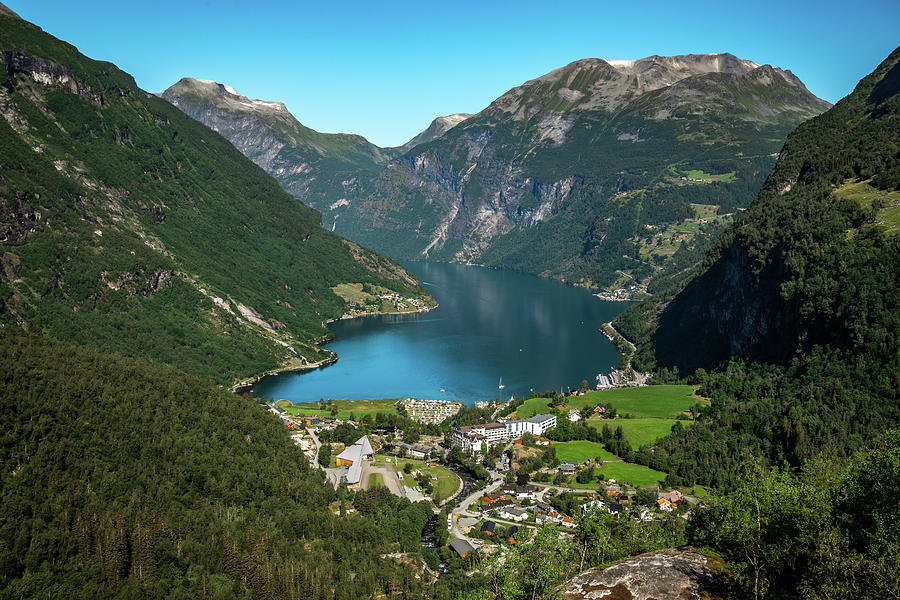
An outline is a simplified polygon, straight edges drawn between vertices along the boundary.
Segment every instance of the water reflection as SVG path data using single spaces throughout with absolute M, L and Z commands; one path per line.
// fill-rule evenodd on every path
M 583 378 L 592 381 L 596 374 L 618 364 L 616 349 L 596 328 L 623 310 L 626 304 L 601 301 L 586 291 L 536 277 L 500 270 L 432 263 L 408 263 L 408 267 L 424 281 L 441 306 L 433 312 L 413 315 L 391 315 L 335 322 L 331 326 L 337 338 L 327 346 L 341 357 L 334 365 L 307 373 L 282 375 L 264 380 L 253 389 L 260 396 L 310 402 L 322 398 L 377 398 L 409 396 L 458 400 L 468 403 L 498 396 L 498 378 L 503 377 L 503 396 L 526 394 L 529 389 L 544 390 L 577 385 Z

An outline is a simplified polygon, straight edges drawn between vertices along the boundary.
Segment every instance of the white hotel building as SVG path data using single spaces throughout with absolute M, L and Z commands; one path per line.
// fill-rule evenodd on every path
M 482 443 L 490 447 L 497 444 L 520 438 L 526 432 L 539 437 L 551 428 L 556 426 L 556 416 L 543 414 L 526 419 L 515 420 L 502 423 L 493 423 L 471 426 L 460 427 L 451 433 L 451 445 L 460 447 L 465 451 L 472 453 L 480 451 Z

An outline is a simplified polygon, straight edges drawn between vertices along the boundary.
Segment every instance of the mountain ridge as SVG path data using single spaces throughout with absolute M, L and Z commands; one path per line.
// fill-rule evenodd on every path
M 814 97 L 791 72 L 722 53 L 706 55 L 653 56 L 631 61 L 581 59 L 507 91 L 476 115 L 468 116 L 447 129 L 438 117 L 427 130 L 371 169 L 348 168 L 329 174 L 303 161 L 264 166 L 295 196 L 317 208 L 337 232 L 394 256 L 469 262 L 516 269 L 591 287 L 640 290 L 681 274 L 738 209 L 744 208 L 763 182 L 784 137 L 793 126 L 831 105 Z M 241 149 L 251 137 L 232 127 L 225 135 Z M 672 147 L 670 154 L 641 159 L 647 148 Z M 215 126 L 199 104 L 187 109 L 191 115 Z M 703 230 L 682 235 L 679 231 L 699 224 Z M 645 234 L 655 227 L 664 243 Z
M 171 104 L 138 88 L 132 77 L 108 62 L 94 61 L 24 20 L 0 16 L 0 106 L 0 146 L 4 160 L 0 172 L 0 323 L 38 328 L 48 335 L 132 357 L 149 357 L 225 382 L 282 367 L 300 368 L 333 359 L 332 353 L 315 346 L 329 335 L 323 321 L 341 316 L 348 305 L 331 290 L 340 283 L 368 283 L 387 287 L 406 295 L 427 295 L 415 278 L 396 263 L 322 229 L 320 213 L 296 201 L 220 135 L 188 117 Z

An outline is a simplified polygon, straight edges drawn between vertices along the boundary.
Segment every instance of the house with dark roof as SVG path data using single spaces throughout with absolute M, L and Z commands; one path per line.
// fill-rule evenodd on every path
M 535 486 L 531 485 L 527 485 L 521 486 L 517 485 L 514 489 L 515 496 L 517 500 L 530 499 L 532 500 L 537 498 L 537 490 Z
M 461 558 L 465 558 L 468 554 L 475 550 L 474 548 L 468 541 L 461 538 L 455 538 L 450 541 L 449 545 Z
M 516 507 L 505 507 L 498 512 L 499 517 L 511 520 L 518 521 L 524 521 L 527 517 L 526 511 Z
M 488 535 L 493 535 L 496 527 L 496 523 L 489 520 L 484 522 L 480 530 L 484 533 Z
M 503 499 L 495 502 L 490 506 L 490 510 L 494 510 L 501 509 L 505 507 L 514 506 L 513 500 L 508 499 Z

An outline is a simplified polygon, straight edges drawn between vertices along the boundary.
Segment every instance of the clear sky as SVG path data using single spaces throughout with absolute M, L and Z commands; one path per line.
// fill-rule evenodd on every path
M 250 98 L 283 101 L 302 123 L 319 131 L 359 133 L 380 146 L 400 145 L 428 126 L 433 117 L 459 112 L 478 112 L 506 90 L 580 58 L 634 59 L 652 55 L 729 52 L 746 59 L 792 70 L 814 94 L 834 103 L 847 93 L 900 43 L 900 0 L 699 2 L 582 1 L 524 0 L 513 2 L 373 0 L 353 2 L 342 0 L 257 0 L 251 3 L 228 0 L 0 0 L 19 14 L 93 58 L 111 61 L 132 75 L 143 89 L 158 93 L 185 76 L 210 79 L 229 84 Z

